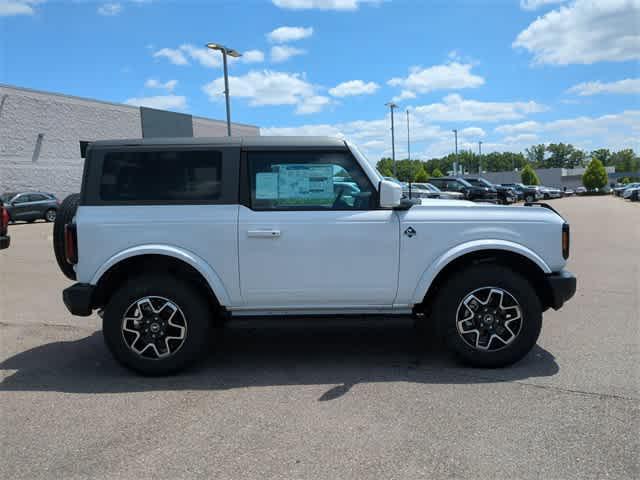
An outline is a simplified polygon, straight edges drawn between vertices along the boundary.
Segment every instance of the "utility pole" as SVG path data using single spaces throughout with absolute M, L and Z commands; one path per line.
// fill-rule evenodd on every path
M 452 130 L 455 136 L 455 152 L 454 171 L 454 175 L 455 177 L 458 173 L 458 143 L 457 139 L 458 131 L 457 129 Z
M 394 178 L 397 178 L 397 169 L 395 155 L 395 148 L 394 125 L 394 109 L 398 107 L 395 103 L 391 102 L 384 104 L 390 108 L 391 116 L 391 125 L 392 147 L 392 154 L 393 172 Z
M 409 110 L 407 109 L 406 108 L 407 128 L 407 144 L 408 156 L 408 160 L 411 160 L 410 149 L 410 127 Z
M 478 174 L 481 174 L 482 172 L 482 153 L 481 146 L 483 142 L 482 141 L 478 141 L 479 160 L 478 161 Z

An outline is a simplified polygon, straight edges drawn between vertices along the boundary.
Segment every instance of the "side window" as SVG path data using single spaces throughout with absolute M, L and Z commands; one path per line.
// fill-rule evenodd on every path
M 47 199 L 44 195 L 40 194 L 30 194 L 29 197 L 29 201 L 33 202 L 38 201 L 42 201 Z
M 248 167 L 251 208 L 258 210 L 365 210 L 375 208 L 376 193 L 370 181 L 354 158 L 349 152 L 312 151 L 290 152 L 249 152 L 248 157 Z
M 222 194 L 222 152 L 210 150 L 158 151 L 133 151 L 107 152 L 104 156 L 99 188 L 101 201 L 162 203 L 166 202 L 213 202 L 220 199 Z
M 29 195 L 25 194 L 24 194 L 14 197 L 13 202 L 15 204 L 20 204 L 25 203 L 29 201 Z

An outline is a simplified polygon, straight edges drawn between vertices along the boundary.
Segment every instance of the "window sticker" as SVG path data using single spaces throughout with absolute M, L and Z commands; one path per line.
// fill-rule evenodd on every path
M 278 173 L 257 173 L 256 178 L 256 199 L 278 199 Z
M 278 198 L 282 200 L 331 200 L 334 198 L 333 177 L 333 166 L 330 164 L 282 164 L 273 166 L 278 169 Z

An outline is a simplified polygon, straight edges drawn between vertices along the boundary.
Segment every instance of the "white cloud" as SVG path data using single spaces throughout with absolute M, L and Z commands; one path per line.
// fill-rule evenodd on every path
M 520 0 L 520 7 L 524 10 L 535 10 L 548 5 L 567 2 L 569 0 Z
M 276 29 L 267 34 L 267 37 L 270 42 L 277 43 L 284 43 L 292 41 L 295 41 L 310 37 L 313 33 L 313 27 L 295 27 L 283 26 Z
M 405 92 L 419 93 L 427 93 L 435 90 L 450 89 L 473 88 L 478 87 L 484 84 L 484 79 L 477 75 L 471 73 L 472 64 L 463 64 L 456 62 L 452 62 L 444 65 L 436 65 L 428 68 L 412 67 L 408 76 L 404 78 L 397 77 L 393 78 L 387 82 L 390 86 L 398 86 L 405 90 Z M 408 93 L 400 94 L 401 97 L 408 98 Z
M 365 82 L 361 80 L 353 80 L 341 83 L 329 90 L 329 92 L 332 96 L 339 97 L 354 96 L 358 95 L 373 94 L 379 89 L 379 85 L 374 82 Z
M 640 94 L 640 78 L 633 79 L 629 78 L 613 82 L 605 83 L 598 81 L 581 83 L 574 86 L 567 90 L 570 93 L 574 93 L 580 96 L 589 96 L 599 94 Z
M 115 16 L 121 13 L 123 7 L 122 7 L 121 3 L 105 3 L 98 7 L 97 11 L 100 15 L 107 16 Z
M 197 47 L 191 44 L 184 44 L 179 47 L 179 49 L 195 61 L 201 64 L 202 66 L 210 68 L 215 68 L 222 65 L 222 59 L 220 53 L 204 47 Z
M 271 52 L 271 60 L 276 63 L 281 63 L 285 61 L 294 56 L 306 54 L 305 50 L 292 47 L 285 45 L 278 45 L 272 47 Z
M 182 51 L 178 49 L 163 48 L 153 53 L 153 58 L 158 58 L 163 57 L 168 59 L 172 63 L 176 65 L 189 65 L 189 62 L 186 57 Z
M 486 102 L 465 99 L 458 94 L 451 94 L 443 98 L 442 103 L 437 103 L 419 106 L 415 107 L 414 111 L 416 114 L 424 116 L 424 118 L 436 121 L 484 121 L 491 122 L 495 121 L 521 118 L 527 114 L 541 112 L 547 109 L 545 106 L 533 101 L 525 102 Z
M 494 129 L 495 132 L 505 134 L 514 134 L 518 133 L 535 131 L 540 128 L 540 124 L 535 121 L 527 121 L 514 124 L 508 124 L 499 126 Z
M 526 49 L 533 54 L 534 63 L 559 65 L 578 64 L 590 64 L 602 61 L 624 61 L 640 59 L 640 30 L 639 26 L 640 10 L 640 0 L 575 0 L 575 2 L 552 11 L 537 19 L 518 35 L 512 46 Z
M 176 65 L 190 65 L 190 59 L 207 68 L 219 68 L 222 64 L 222 57 L 220 53 L 209 49 L 205 47 L 197 47 L 191 44 L 183 44 L 176 49 L 168 48 L 163 48 L 153 53 L 153 57 L 162 57 L 166 58 L 172 63 Z M 252 63 L 258 63 L 264 61 L 264 53 L 259 50 L 248 50 L 240 57 L 227 57 L 230 64 L 238 62 L 247 64 Z
M 259 63 L 264 61 L 264 53 L 259 50 L 249 50 L 244 52 L 240 58 L 241 63 Z
M 317 94 L 317 88 L 306 80 L 303 75 L 266 70 L 262 71 L 253 71 L 241 76 L 230 76 L 229 79 L 231 95 L 235 98 L 248 98 L 250 106 L 281 105 L 295 105 L 297 114 L 306 114 L 318 112 L 330 103 L 328 97 Z M 224 78 L 220 77 L 205 85 L 203 90 L 213 102 L 220 98 L 219 93 L 224 90 Z
M 538 135 L 530 133 L 525 133 L 516 135 L 504 137 L 502 141 L 507 144 L 523 144 L 521 143 L 532 144 L 538 140 Z
M 360 4 L 368 3 L 373 4 L 377 4 L 381 2 L 381 0 L 272 0 L 272 3 L 276 6 L 280 8 L 296 10 L 314 9 L 325 10 L 335 10 L 350 11 L 357 10 Z
M 320 111 L 327 105 L 332 101 L 328 97 L 319 95 L 315 95 L 310 97 L 304 97 L 298 105 L 296 109 L 296 114 L 309 114 L 316 113 Z
M 482 138 L 486 136 L 486 132 L 481 128 L 477 127 L 468 127 L 459 131 L 459 135 L 463 138 L 467 137 L 472 138 Z
M 139 106 L 143 106 L 151 108 L 171 110 L 186 110 L 186 97 L 170 94 L 168 95 L 152 96 L 148 97 L 130 98 L 125 101 L 125 104 Z
M 28 15 L 32 15 L 35 13 L 34 6 L 44 2 L 44 0 L 0 0 L 0 17 L 7 16 Z
M 175 88 L 178 83 L 178 80 L 170 80 L 163 83 L 154 78 L 150 78 L 146 80 L 145 85 L 146 88 L 153 88 L 164 89 L 168 91 L 168 92 L 172 92 Z
M 402 102 L 403 100 L 412 99 L 416 98 L 416 94 L 413 92 L 409 90 L 402 90 L 400 94 L 396 96 L 392 97 L 392 102 Z

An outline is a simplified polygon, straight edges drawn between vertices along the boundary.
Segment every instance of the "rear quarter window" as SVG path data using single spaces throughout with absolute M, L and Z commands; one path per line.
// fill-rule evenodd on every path
M 226 149 L 159 149 L 155 150 L 130 149 L 126 150 L 98 152 L 90 158 L 89 174 L 85 180 L 83 198 L 84 204 L 178 204 L 237 203 L 238 177 L 239 162 Z

